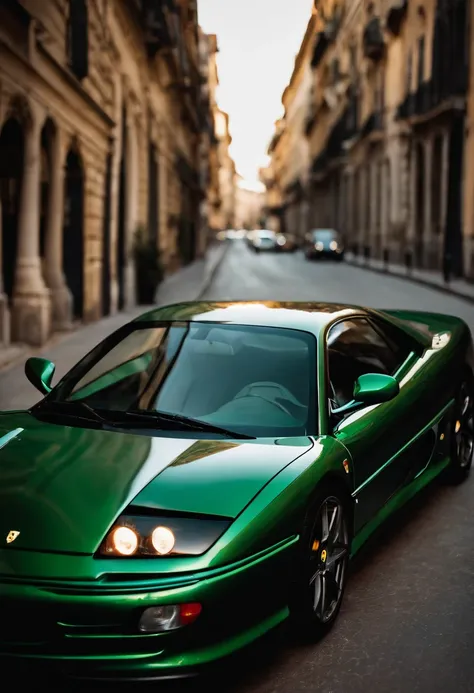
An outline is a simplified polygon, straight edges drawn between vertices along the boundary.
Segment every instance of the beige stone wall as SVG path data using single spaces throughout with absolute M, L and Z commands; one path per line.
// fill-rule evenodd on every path
M 68 51 L 68 25 L 71 6 L 69 0 L 21 0 L 16 13 L 0 7 L 0 129 L 13 118 L 21 127 L 26 156 L 24 170 L 14 175 L 27 181 L 12 232 L 8 212 L 2 214 L 9 227 L 2 232 L 19 236 L 11 246 L 18 248 L 13 280 L 0 281 L 0 345 L 12 338 L 41 345 L 54 329 L 67 329 L 73 319 L 95 320 L 103 316 L 106 285 L 108 309 L 111 313 L 136 302 L 132 246 L 137 226 L 148 226 L 150 200 L 156 201 L 158 229 L 149 229 L 149 233 L 155 233 L 166 269 L 173 269 L 202 247 L 199 235 L 208 225 L 202 218 L 200 201 L 208 195 L 201 173 L 201 161 L 211 147 L 209 132 L 203 134 L 201 102 L 201 69 L 191 0 L 176 0 L 179 32 L 173 40 L 181 40 L 187 57 L 187 77 L 191 90 L 185 89 L 177 48 L 163 48 L 149 56 L 142 18 L 133 3 L 89 1 L 87 5 L 88 75 L 75 76 Z M 83 189 L 82 223 L 68 226 L 74 237 L 62 236 L 65 217 L 63 180 L 70 181 L 70 152 L 80 164 Z M 82 232 L 83 273 L 70 280 L 63 262 L 63 245 L 78 244 L 77 234 Z M 47 207 L 39 198 L 45 185 L 51 209 L 47 222 L 45 246 L 41 250 L 39 237 Z M 149 143 L 156 146 L 158 169 L 155 191 L 149 178 Z M 124 226 L 123 267 L 118 275 L 119 229 Z M 4 192 L 13 174 L 5 162 L 0 175 Z M 109 219 L 109 254 L 105 258 L 104 215 Z M 120 184 L 121 159 L 125 153 L 127 161 L 125 180 Z M 110 188 L 107 192 L 107 155 L 111 155 Z M 180 243 L 178 228 L 184 222 L 188 235 Z M 82 289 L 68 287 L 70 281 L 82 283 Z M 109 264 L 109 279 L 104 279 L 104 266 Z M 5 257 L 0 268 L 0 279 L 5 272 Z M 178 171 L 177 159 L 185 162 Z

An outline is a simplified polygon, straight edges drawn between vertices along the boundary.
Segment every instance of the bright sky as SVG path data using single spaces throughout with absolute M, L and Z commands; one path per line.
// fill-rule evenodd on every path
M 301 44 L 314 0 L 198 0 L 199 22 L 205 32 L 217 34 L 219 48 L 218 63 L 220 85 L 217 97 L 220 108 L 229 113 L 232 139 L 231 152 L 238 171 L 244 178 L 249 187 L 258 186 L 258 169 L 267 162 L 266 150 L 274 129 L 274 123 L 283 113 L 281 97 L 293 70 L 295 57 Z

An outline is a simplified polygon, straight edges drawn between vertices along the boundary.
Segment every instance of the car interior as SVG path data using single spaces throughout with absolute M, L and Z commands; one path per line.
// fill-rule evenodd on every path
M 188 339 L 179 358 L 182 362 L 178 368 L 173 369 L 161 388 L 154 405 L 156 409 L 179 412 L 193 417 L 211 421 L 227 417 L 229 423 L 237 417 L 249 421 L 244 409 L 252 413 L 258 403 L 260 416 L 268 420 L 277 419 L 283 423 L 283 417 L 289 426 L 307 419 L 310 384 L 310 355 L 306 342 L 300 339 L 236 331 L 223 328 L 213 328 L 204 339 Z M 217 383 L 216 388 L 208 385 L 213 382 Z M 249 402 L 250 398 L 258 401 Z
M 87 396 L 87 402 L 93 406 L 119 410 L 136 409 L 157 410 L 203 420 L 218 425 L 253 426 L 258 421 L 261 427 L 306 428 L 309 412 L 313 413 L 316 403 L 310 404 L 310 398 L 316 399 L 312 385 L 315 378 L 315 353 L 309 348 L 307 337 L 283 336 L 280 330 L 275 333 L 225 327 L 204 327 L 196 329 L 193 335 L 187 337 L 173 359 L 169 360 L 169 350 L 163 345 L 150 351 L 129 363 L 124 363 L 101 378 L 105 386 L 97 388 Z

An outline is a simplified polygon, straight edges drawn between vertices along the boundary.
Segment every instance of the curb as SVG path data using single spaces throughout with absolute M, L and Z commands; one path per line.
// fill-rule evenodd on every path
M 362 270 L 367 270 L 379 274 L 410 281 L 413 283 L 435 290 L 441 293 L 451 295 L 474 305 L 474 297 L 461 291 L 452 288 L 448 285 L 442 285 L 408 274 L 403 274 L 391 271 L 388 269 L 374 267 L 368 264 L 362 264 L 354 260 L 345 258 L 346 263 L 354 267 L 357 267 Z
M 222 252 L 218 253 L 216 258 L 210 265 L 207 269 L 202 283 L 199 291 L 197 295 L 195 300 L 200 300 L 204 294 L 208 291 L 213 282 L 222 263 L 224 259 L 230 248 L 230 244 L 227 242 L 223 244 Z

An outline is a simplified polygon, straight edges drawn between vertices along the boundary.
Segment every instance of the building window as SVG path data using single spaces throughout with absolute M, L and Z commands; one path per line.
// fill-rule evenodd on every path
M 78 80 L 82 80 L 88 75 L 89 59 L 88 32 L 88 13 L 87 0 L 69 0 L 69 13 L 67 31 L 67 55 L 69 67 Z

